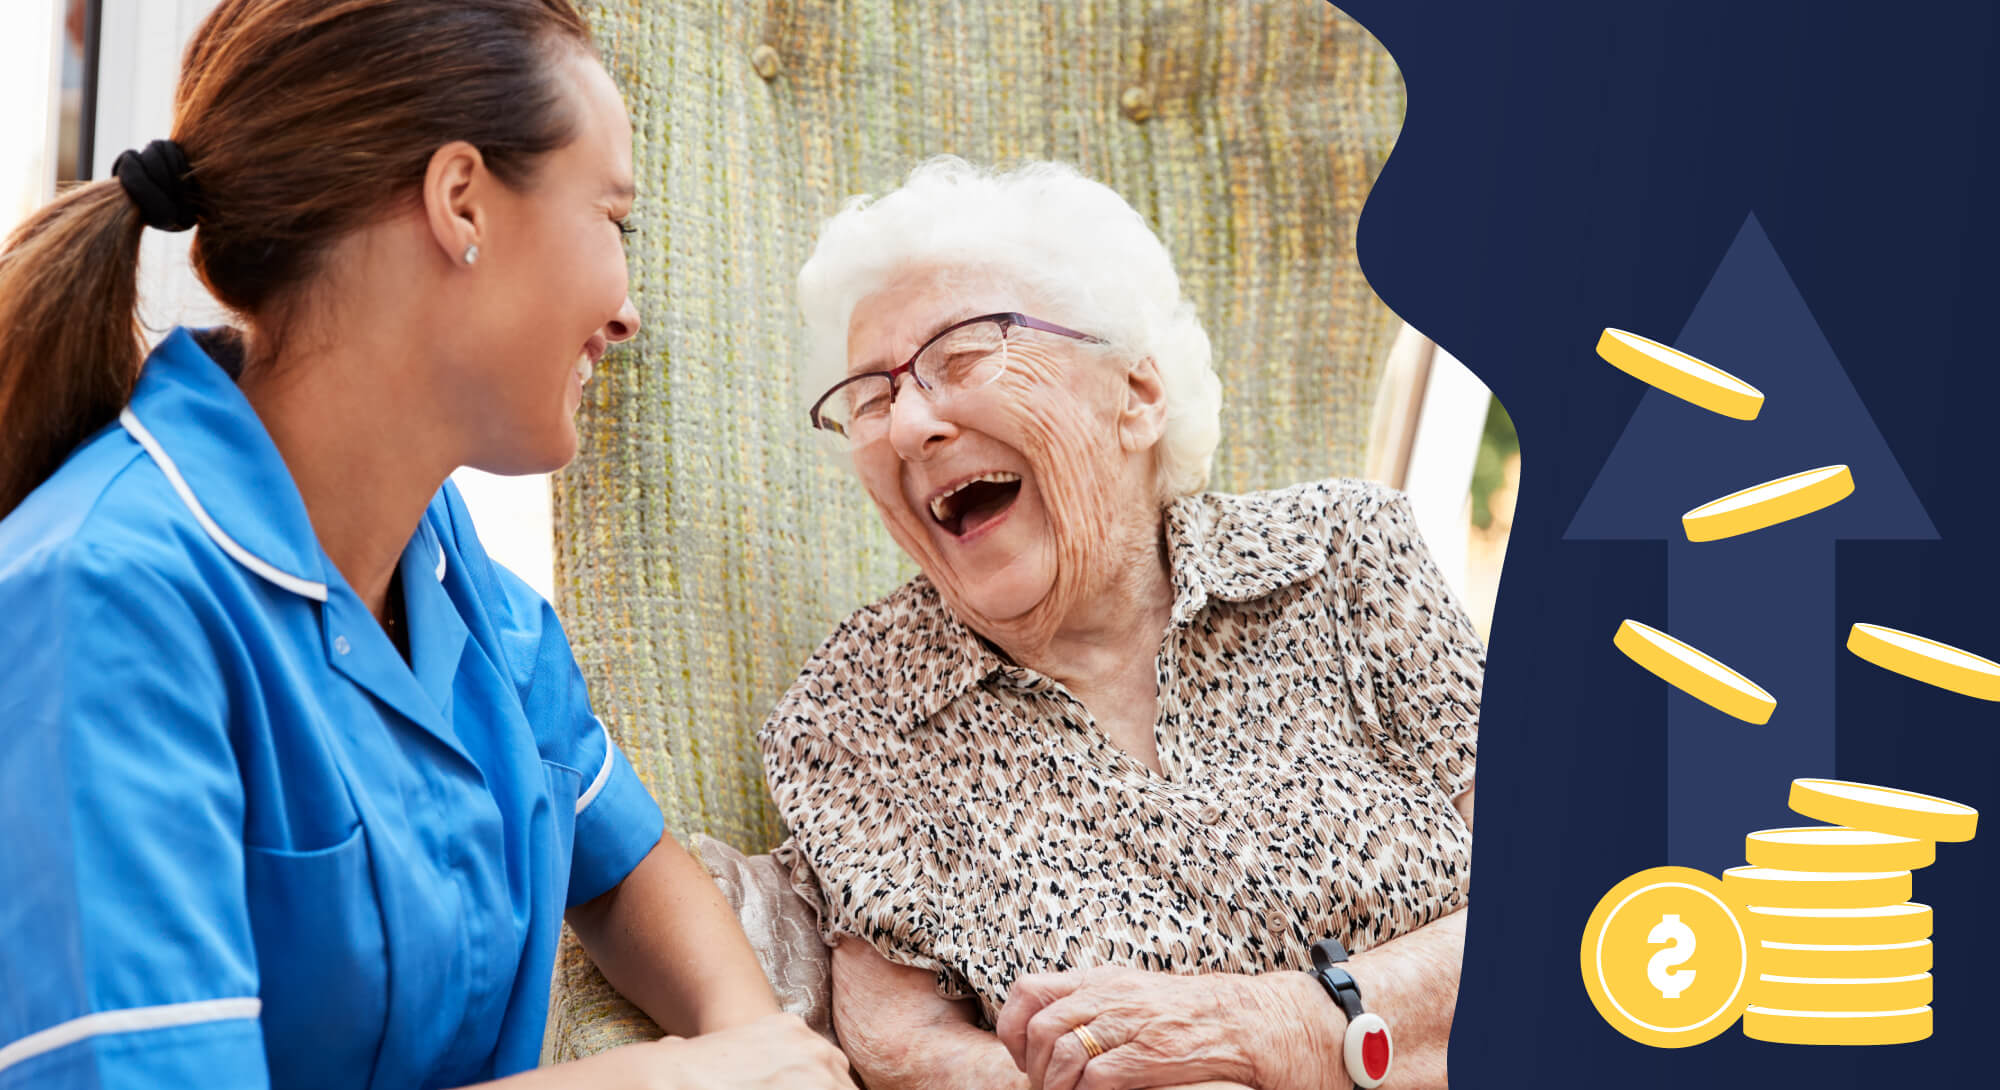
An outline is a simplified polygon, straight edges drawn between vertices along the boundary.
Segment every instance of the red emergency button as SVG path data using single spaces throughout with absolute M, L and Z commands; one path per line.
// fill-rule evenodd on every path
M 1378 1014 L 1364 1013 L 1349 1022 L 1344 1039 L 1344 1061 L 1349 1076 L 1360 1090 L 1373 1090 L 1386 1080 L 1392 1067 L 1393 1051 L 1388 1024 Z

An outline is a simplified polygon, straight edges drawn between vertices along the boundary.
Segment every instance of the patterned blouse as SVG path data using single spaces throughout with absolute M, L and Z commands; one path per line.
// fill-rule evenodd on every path
M 771 788 L 793 835 L 776 853 L 819 912 L 823 936 L 859 935 L 895 962 L 937 971 L 940 995 L 978 998 L 990 1025 L 1017 976 L 1113 963 L 1169 973 L 1254 972 L 1307 966 L 1310 943 L 1329 934 L 1360 951 L 1466 906 L 1471 835 L 1451 800 L 1472 785 L 1484 649 L 1423 547 L 1405 497 L 1375 484 L 1338 479 L 1263 493 L 1185 497 L 1164 512 L 1174 605 L 1157 659 L 1159 775 L 1111 744 L 1061 684 L 1013 664 L 954 618 L 922 576 L 845 620 L 815 654 L 759 734 Z

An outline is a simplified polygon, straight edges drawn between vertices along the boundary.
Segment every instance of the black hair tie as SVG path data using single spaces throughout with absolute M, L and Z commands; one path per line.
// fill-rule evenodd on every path
M 197 216 L 195 202 L 197 187 L 191 177 L 187 156 L 179 144 L 170 140 L 153 140 L 143 151 L 125 150 L 114 161 L 112 172 L 141 213 L 146 226 L 169 232 L 183 231 L 195 227 Z

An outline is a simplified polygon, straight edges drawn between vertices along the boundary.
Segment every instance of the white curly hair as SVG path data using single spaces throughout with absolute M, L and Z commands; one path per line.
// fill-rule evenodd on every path
M 846 374 L 849 325 L 855 306 L 912 268 L 938 267 L 998 275 L 1053 303 L 1061 311 L 1038 316 L 1098 335 L 1132 358 L 1153 358 L 1163 384 L 1168 419 L 1156 450 L 1158 483 L 1163 501 L 1204 489 L 1220 433 L 1220 385 L 1211 363 L 1211 345 L 1191 302 L 1184 297 L 1168 250 L 1136 210 L 1111 189 L 1063 163 L 1040 160 L 1004 172 L 980 168 L 946 155 L 916 166 L 899 188 L 879 197 L 855 197 L 823 224 L 813 252 L 797 274 L 798 297 L 809 335 L 803 387 L 814 397 Z

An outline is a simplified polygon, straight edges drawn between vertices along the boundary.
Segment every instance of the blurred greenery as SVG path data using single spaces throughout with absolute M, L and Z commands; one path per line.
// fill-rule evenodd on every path
M 1510 417 L 1498 399 L 1492 398 L 1474 468 L 1471 489 L 1473 525 L 1482 530 L 1490 528 L 1494 518 L 1489 500 L 1505 484 L 1505 468 L 1509 460 L 1519 452 L 1518 436 Z

